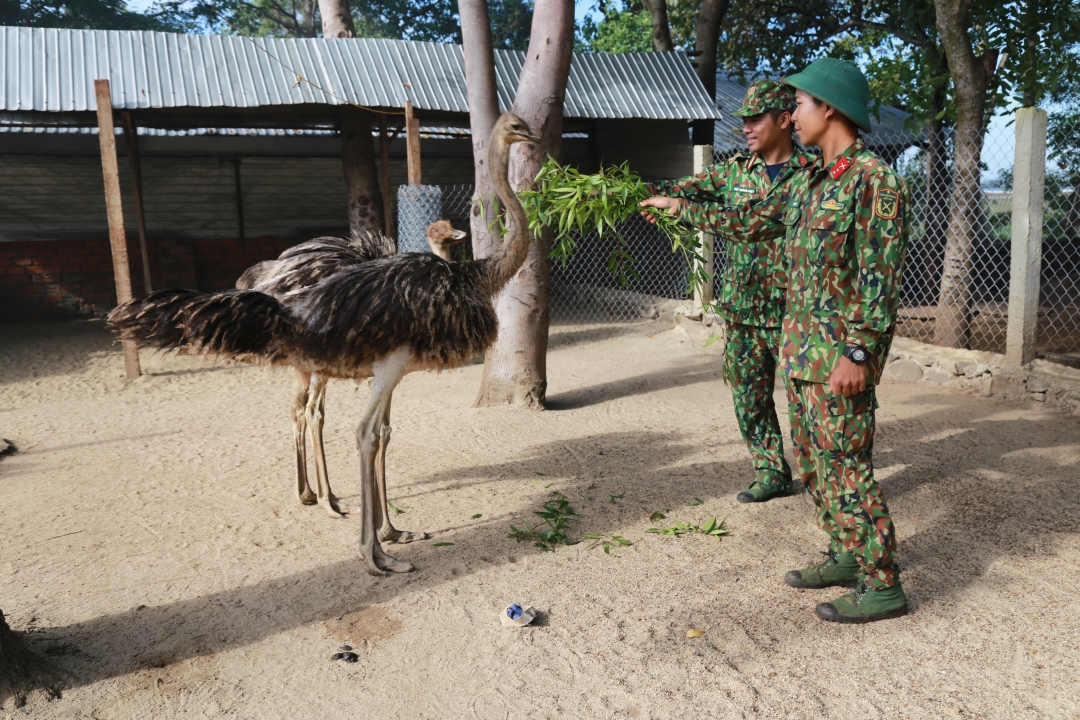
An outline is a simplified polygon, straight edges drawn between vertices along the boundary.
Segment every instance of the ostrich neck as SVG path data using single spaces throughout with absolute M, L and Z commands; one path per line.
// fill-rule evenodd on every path
M 495 142 L 489 147 L 488 164 L 491 180 L 497 195 L 511 217 L 509 237 L 505 238 L 501 248 L 495 253 L 484 260 L 488 284 L 488 292 L 493 295 L 500 291 L 514 275 L 525 261 L 528 253 L 530 241 L 526 214 L 516 194 L 512 189 L 509 182 L 509 162 L 511 145 L 503 142 Z

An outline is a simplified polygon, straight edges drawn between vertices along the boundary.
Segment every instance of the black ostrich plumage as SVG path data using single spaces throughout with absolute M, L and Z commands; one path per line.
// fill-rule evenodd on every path
M 485 292 L 487 267 L 484 262 L 450 263 L 431 253 L 390 254 L 372 259 L 363 249 L 338 238 L 318 238 L 290 249 L 273 263 L 281 263 L 269 277 L 258 283 L 260 266 L 251 269 L 254 289 L 207 293 L 190 290 L 163 290 L 120 306 L 109 315 L 109 324 L 122 336 L 162 350 L 189 348 L 202 354 L 222 356 L 257 364 L 289 363 L 331 377 L 355 377 L 376 360 L 403 346 L 410 348 L 416 365 L 434 369 L 455 367 L 483 353 L 496 338 L 498 325 L 490 296 Z

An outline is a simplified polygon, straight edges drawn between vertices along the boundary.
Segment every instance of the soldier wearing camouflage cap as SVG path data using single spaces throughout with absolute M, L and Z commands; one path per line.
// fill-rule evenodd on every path
M 780 221 L 793 178 L 813 158 L 793 147 L 791 117 L 794 106 L 794 90 L 777 81 L 765 80 L 750 85 L 743 104 L 734 114 L 743 118 L 743 132 L 749 148 L 697 175 L 654 184 L 651 189 L 657 196 L 640 203 L 678 213 L 686 222 L 725 241 L 730 262 L 723 275 L 716 310 L 725 319 L 727 334 L 723 375 L 732 392 L 737 421 L 751 455 L 755 474 L 753 483 L 736 497 L 740 502 L 761 502 L 790 493 L 793 486 L 791 470 L 783 454 L 783 439 L 773 399 L 780 329 L 784 313 L 787 271 L 782 241 L 786 230 Z
M 889 349 L 896 321 L 902 263 L 906 249 L 909 223 L 909 198 L 903 179 L 867 148 L 858 131 L 870 129 L 868 110 L 869 88 L 865 77 L 854 64 L 826 57 L 784 81 L 796 90 L 795 128 L 803 145 L 820 147 L 821 155 L 793 181 L 792 200 L 783 221 L 788 228 L 786 244 L 790 262 L 790 278 L 781 338 L 781 371 L 788 379 L 788 395 L 796 468 L 816 506 L 818 525 L 831 536 L 824 563 L 787 573 L 785 581 L 796 588 L 855 587 L 854 591 L 815 608 L 819 618 L 840 622 L 867 622 L 906 614 L 907 604 L 895 560 L 896 534 L 881 489 L 874 478 L 872 456 L 877 401 L 875 392 Z

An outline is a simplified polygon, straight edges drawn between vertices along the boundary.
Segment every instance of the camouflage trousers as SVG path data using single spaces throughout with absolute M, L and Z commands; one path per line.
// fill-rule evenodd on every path
M 724 364 L 724 378 L 731 389 L 739 428 L 750 452 L 757 482 L 770 485 L 785 487 L 791 485 L 791 470 L 783 453 L 783 435 L 777 416 L 773 397 L 781 327 L 771 328 L 728 322 Z
M 895 532 L 883 494 L 873 475 L 872 451 L 875 423 L 876 396 L 873 387 L 848 398 L 831 393 L 828 385 L 790 378 L 788 389 L 789 410 L 796 468 L 816 506 L 818 526 L 830 535 L 833 551 L 854 553 L 867 584 L 874 589 L 889 587 L 895 583 L 898 569 L 894 561 Z

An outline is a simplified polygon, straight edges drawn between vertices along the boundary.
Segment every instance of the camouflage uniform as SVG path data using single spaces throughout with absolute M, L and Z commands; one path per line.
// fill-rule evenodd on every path
M 783 222 L 789 228 L 786 242 L 791 268 L 780 352 L 780 370 L 789 378 L 788 395 L 796 468 L 815 502 L 819 526 L 831 536 L 831 551 L 855 553 L 865 585 L 874 590 L 890 587 L 896 582 L 894 529 L 882 493 L 873 476 L 872 453 L 876 403 L 874 386 L 879 380 L 890 345 L 897 313 L 901 268 L 907 244 L 909 201 L 903 179 L 867 149 L 861 138 L 825 168 L 820 156 L 807 170 L 794 176 L 791 202 Z M 828 387 L 828 376 L 839 361 L 845 344 L 863 346 L 868 352 L 866 390 L 851 397 L 835 396 Z
M 783 455 L 783 435 L 777 419 L 773 397 L 781 325 L 784 315 L 788 270 L 782 242 L 787 228 L 781 222 L 793 177 L 812 161 L 813 157 L 797 149 L 773 181 L 769 177 L 762 157 L 745 150 L 695 176 L 653 184 L 652 193 L 687 200 L 681 215 L 684 222 L 724 240 L 730 262 L 724 272 L 716 306 L 727 325 L 724 377 L 731 388 L 738 425 L 751 454 L 757 483 L 766 487 L 785 490 L 791 486 L 791 470 Z M 735 115 L 752 116 L 773 108 L 790 110 L 794 104 L 794 91 L 774 81 L 762 81 L 749 87 L 745 104 Z

